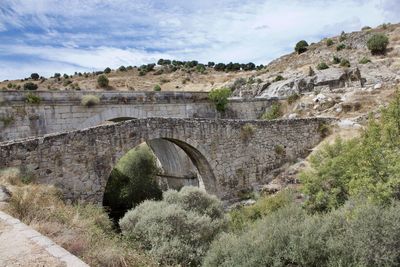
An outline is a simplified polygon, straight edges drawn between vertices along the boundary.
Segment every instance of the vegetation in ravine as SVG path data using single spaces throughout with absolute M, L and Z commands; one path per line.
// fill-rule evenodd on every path
M 120 160 L 112 171 L 106 187 L 103 202 L 103 204 L 109 212 L 111 217 L 116 222 L 129 210 L 136 206 L 147 199 L 161 200 L 162 193 L 157 183 L 156 179 L 156 175 L 159 171 L 156 162 L 156 158 L 147 145 L 141 145 L 131 150 L 125 155 Z
M 225 111 L 227 107 L 228 103 L 228 99 L 232 92 L 231 89 L 227 88 L 221 88 L 217 89 L 214 89 L 209 92 L 208 97 L 215 105 L 217 110 L 221 112 Z

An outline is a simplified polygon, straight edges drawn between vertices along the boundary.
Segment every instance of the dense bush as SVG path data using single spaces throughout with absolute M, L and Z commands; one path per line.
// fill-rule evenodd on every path
M 316 152 L 310 159 L 311 169 L 301 174 L 301 180 L 303 184 L 303 191 L 307 195 L 306 208 L 311 211 L 325 211 L 337 208 L 350 198 L 364 196 L 369 201 L 377 203 L 388 204 L 393 199 L 400 199 L 400 164 L 398 152 L 400 148 L 400 96 L 396 95 L 395 99 L 387 108 L 382 110 L 381 120 L 370 119 L 368 126 L 363 132 L 360 138 L 347 141 L 338 140 L 332 145 L 327 145 L 322 149 Z
M 342 43 L 341 42 L 338 46 L 337 44 L 336 50 L 339 51 L 340 51 L 346 48 L 346 45 Z
M 228 99 L 232 92 L 231 91 L 229 88 L 221 88 L 219 89 L 213 89 L 213 90 L 209 92 L 208 97 L 211 101 L 213 101 L 215 105 L 217 110 L 221 112 L 225 111 L 227 107 L 228 101 Z
M 89 107 L 91 107 L 100 103 L 100 98 L 96 95 L 84 95 L 81 100 L 81 104 L 84 106 Z
M 157 85 L 154 86 L 153 90 L 156 91 L 161 91 L 161 86 L 157 84 Z
M 273 104 L 272 105 L 261 117 L 261 119 L 266 120 L 272 120 L 280 118 L 283 114 L 282 107 L 281 103 L 277 102 Z
M 109 85 L 109 80 L 106 75 L 99 75 L 97 79 L 97 83 L 100 88 L 107 88 Z
M 134 209 L 128 212 L 120 221 L 120 225 L 123 235 L 129 239 L 139 243 L 141 247 L 149 252 L 160 264 L 167 265 L 198 266 L 201 262 L 211 243 L 215 236 L 223 230 L 226 224 L 223 211 L 222 203 L 214 196 L 209 195 L 200 189 L 193 187 L 183 187 L 180 192 L 174 191 L 168 191 L 163 194 L 164 201 L 145 201 Z
M 334 43 L 335 42 L 331 39 L 329 37 L 326 41 L 326 44 L 328 47 L 333 45 Z
M 124 66 L 120 66 L 118 69 L 119 71 L 124 72 L 126 71 L 126 67 Z
M 40 77 L 38 73 L 33 73 L 30 75 L 31 79 L 36 80 L 38 80 Z
M 384 54 L 389 43 L 389 41 L 388 37 L 384 34 L 374 34 L 367 42 L 367 46 L 369 50 L 370 50 L 372 54 Z
M 273 81 L 276 82 L 284 80 L 284 77 L 281 75 L 277 75 Z
M 38 89 L 38 85 L 31 82 L 27 82 L 29 83 L 25 83 L 23 86 L 23 89 L 26 90 L 36 90 Z
M 122 217 L 126 211 L 137 205 L 147 199 L 160 199 L 162 193 L 156 181 L 156 176 L 159 170 L 156 163 L 156 159 L 148 146 L 140 146 L 130 151 L 123 157 L 121 159 L 113 170 L 107 184 L 104 196 L 103 205 L 110 208 L 111 215 L 114 219 L 118 219 Z
M 32 93 L 29 93 L 25 95 L 25 102 L 31 104 L 40 104 L 41 100 L 40 96 L 38 96 Z
M 330 67 L 324 62 L 322 62 L 320 63 L 315 67 L 319 70 L 322 70 L 327 69 Z
M 306 52 L 309 45 L 308 44 L 305 40 L 302 40 L 298 42 L 295 47 L 295 51 L 299 54 Z
M 104 69 L 104 73 L 109 74 L 111 71 L 112 70 L 108 67 Z
M 333 58 L 332 63 L 335 64 L 339 64 L 341 62 L 341 58 L 337 56 L 333 56 Z
M 351 65 L 349 60 L 347 59 L 343 59 L 345 58 L 341 59 L 340 64 L 341 67 L 350 67 Z
M 213 243 L 204 261 L 203 266 L 238 266 L 242 267 L 273 266 L 309 266 L 313 267 L 334 266 L 400 266 L 400 252 L 397 248 L 400 244 L 400 204 L 396 203 L 392 206 L 385 208 L 376 205 L 362 204 L 350 205 L 329 214 L 308 215 L 298 206 L 290 205 L 270 214 L 246 231 L 238 235 L 232 234 L 224 234 Z

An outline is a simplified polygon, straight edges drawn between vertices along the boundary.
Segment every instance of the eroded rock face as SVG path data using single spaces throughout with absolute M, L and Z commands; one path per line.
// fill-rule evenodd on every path
M 311 76 L 304 76 L 296 77 L 273 83 L 256 96 L 263 97 L 284 97 L 296 93 L 310 92 L 319 89 L 326 89 L 330 90 L 340 88 L 351 86 L 363 86 L 364 81 L 358 68 L 351 68 L 347 69 L 341 68 L 331 68 L 324 70 L 315 72 L 315 75 Z

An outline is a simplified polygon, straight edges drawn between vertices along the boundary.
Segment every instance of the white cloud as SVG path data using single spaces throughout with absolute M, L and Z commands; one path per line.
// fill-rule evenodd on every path
M 201 1 L 167 0 L 150 1 L 140 0 L 117 0 L 113 1 L 99 0 L 73 0 L 67 1 L 45 0 L 4 0 L 0 9 L 0 38 L 3 38 L 1 30 L 11 26 L 24 32 L 12 42 L 8 41 L 0 44 L 0 65 L 2 56 L 19 55 L 36 58 L 44 67 L 49 61 L 80 69 L 101 69 L 107 66 L 114 67 L 121 65 L 136 65 L 157 60 L 161 57 L 169 57 L 179 59 L 195 59 L 205 62 L 210 60 L 226 62 L 231 61 L 265 63 L 283 54 L 291 51 L 294 44 L 302 38 L 313 43 L 323 37 L 350 31 L 359 30 L 363 25 L 374 26 L 382 23 L 389 18 L 394 21 L 400 17 L 398 0 L 340 0 L 336 1 L 298 0 L 256 0 L 250 1 L 228 0 L 205 0 Z M 40 33 L 31 31 L 30 27 L 41 29 Z M 61 72 L 52 68 L 48 73 Z M 5 77 L 5 72 L 1 71 L 0 78 Z

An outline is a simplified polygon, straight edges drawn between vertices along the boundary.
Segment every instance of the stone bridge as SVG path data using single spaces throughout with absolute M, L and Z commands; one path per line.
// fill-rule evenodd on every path
M 220 118 L 257 119 L 275 100 L 263 99 L 244 100 L 234 99 L 230 100 L 227 111 L 222 114 L 217 113 L 214 106 L 208 99 L 208 93 L 204 92 L 142 92 L 66 91 L 37 91 L 33 92 L 19 91 L 0 91 L 0 141 L 10 140 L 32 136 L 40 136 L 45 134 L 86 128 L 98 125 L 111 120 L 133 118 L 162 117 L 191 118 Z M 86 107 L 81 104 L 82 97 L 87 94 L 99 96 L 100 104 L 90 107 Z M 31 93 L 41 99 L 39 104 L 28 103 L 28 97 Z
M 224 200 L 233 200 L 241 193 L 266 182 L 266 173 L 284 163 L 305 154 L 321 140 L 320 129 L 322 124 L 330 123 L 331 119 L 320 118 L 270 121 L 242 120 L 154 118 L 129 120 L 109 125 L 105 125 L 74 131 L 21 140 L 0 143 L 0 168 L 20 166 L 25 174 L 36 178 L 39 183 L 53 184 L 60 188 L 68 199 L 98 203 L 102 201 L 105 187 L 111 171 L 115 164 L 126 152 L 144 142 L 160 140 L 174 144 L 185 152 L 197 169 L 206 190 Z

